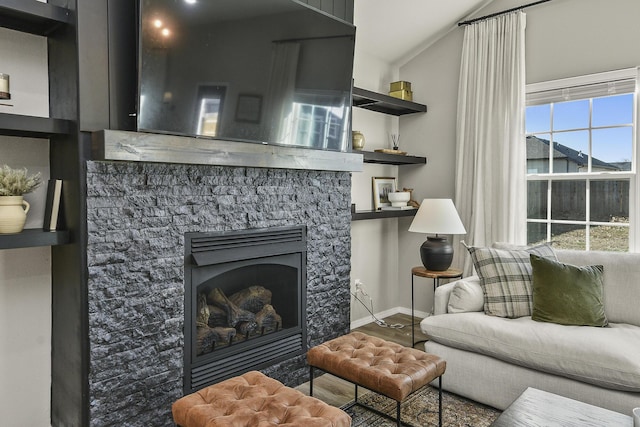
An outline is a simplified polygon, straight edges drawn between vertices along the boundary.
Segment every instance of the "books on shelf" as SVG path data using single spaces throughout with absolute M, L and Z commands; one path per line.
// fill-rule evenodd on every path
M 50 179 L 48 183 L 43 226 L 43 231 L 55 231 L 58 229 L 58 225 L 60 221 L 60 211 L 62 188 L 62 179 Z
M 399 207 L 387 206 L 383 206 L 382 208 L 381 206 L 381 210 L 411 210 L 418 209 L 412 206 L 403 206 Z

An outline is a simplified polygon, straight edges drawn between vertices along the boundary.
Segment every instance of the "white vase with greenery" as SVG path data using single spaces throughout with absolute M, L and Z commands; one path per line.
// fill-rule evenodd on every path
M 30 208 L 29 203 L 23 199 L 23 195 L 33 191 L 42 183 L 40 173 L 29 175 L 26 168 L 18 169 L 13 169 L 7 165 L 3 165 L 0 169 L 0 234 L 5 234 L 18 233 L 23 230 L 26 219 L 26 215 Z

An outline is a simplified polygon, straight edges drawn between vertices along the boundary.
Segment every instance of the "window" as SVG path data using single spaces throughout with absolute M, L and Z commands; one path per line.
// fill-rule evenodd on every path
M 637 92 L 638 70 L 634 68 L 612 72 L 528 85 L 526 113 L 527 189 L 527 240 L 531 244 L 552 240 L 558 248 L 583 250 L 636 251 L 635 231 L 639 220 L 636 206 L 639 202 L 637 192 L 637 133 L 638 99 Z

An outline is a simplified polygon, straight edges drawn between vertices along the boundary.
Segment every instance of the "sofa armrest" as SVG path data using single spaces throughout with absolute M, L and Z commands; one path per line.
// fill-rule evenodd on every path
M 435 292 L 434 297 L 434 315 L 452 312 L 458 313 L 465 312 L 482 311 L 484 304 L 483 292 L 481 287 L 479 278 L 476 276 L 469 277 L 457 280 L 438 287 Z

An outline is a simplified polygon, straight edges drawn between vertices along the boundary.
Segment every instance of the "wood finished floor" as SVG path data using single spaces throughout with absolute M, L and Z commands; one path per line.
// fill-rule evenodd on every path
M 354 398 L 354 385 L 329 374 L 324 374 L 314 380 L 314 396 L 323 401 L 333 406 L 341 406 L 353 400 Z M 395 328 L 383 327 L 373 322 L 353 330 L 358 331 L 409 347 L 411 346 L 411 316 L 403 314 L 395 314 L 384 319 L 385 322 L 391 325 L 399 324 L 406 325 L 402 328 Z M 425 339 L 427 337 L 420 331 L 419 322 L 423 319 L 419 318 L 414 318 L 415 326 L 415 337 L 416 341 Z M 307 382 L 295 388 L 308 395 L 309 389 L 309 383 Z M 369 392 L 363 388 L 359 388 L 359 397 Z M 423 344 L 416 344 L 415 349 L 425 350 Z

